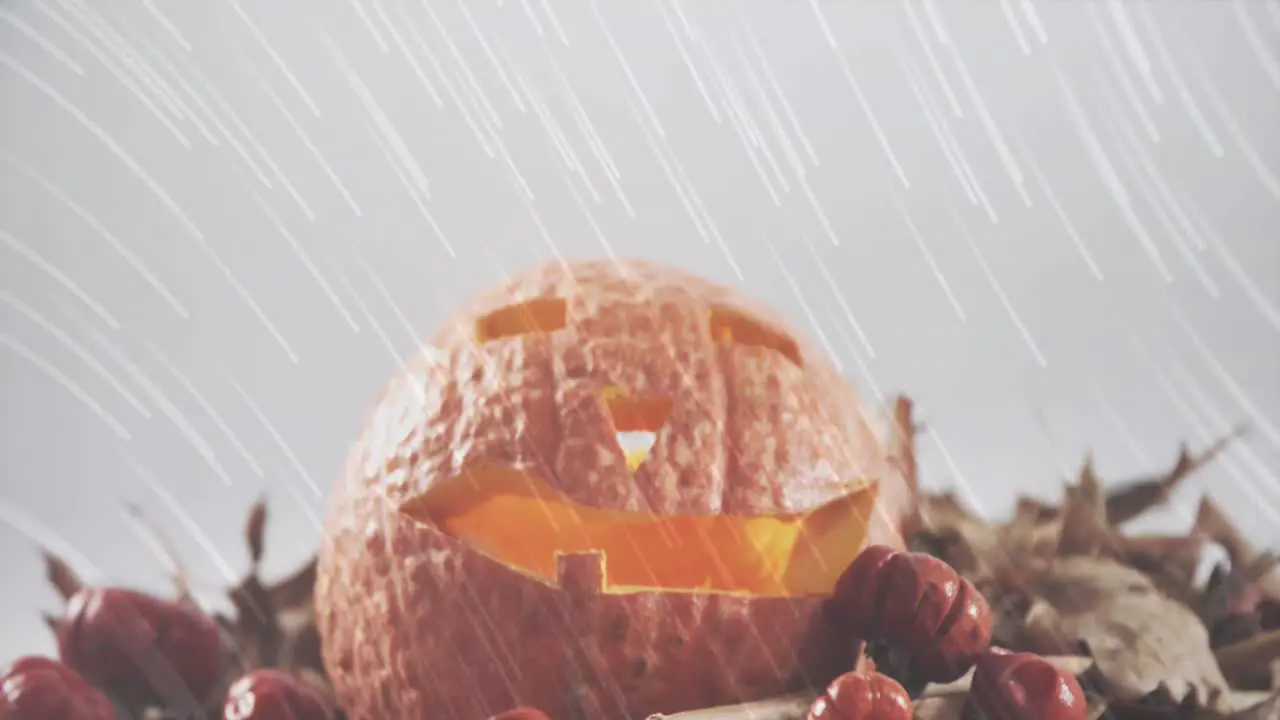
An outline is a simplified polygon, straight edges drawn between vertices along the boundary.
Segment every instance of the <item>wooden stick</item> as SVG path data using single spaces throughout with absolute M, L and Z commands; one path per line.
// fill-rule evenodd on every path
M 1280 630 L 1273 630 L 1218 649 L 1215 654 L 1219 665 L 1224 673 L 1230 677 L 1248 670 L 1263 672 L 1271 663 L 1280 658 Z
M 683 712 L 668 715 L 660 714 L 651 715 L 647 720 L 803 720 L 815 696 L 806 693 L 787 696 L 749 703 Z

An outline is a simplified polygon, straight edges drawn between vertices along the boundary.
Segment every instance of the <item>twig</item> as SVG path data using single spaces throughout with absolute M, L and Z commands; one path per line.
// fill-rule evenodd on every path
M 1280 630 L 1272 630 L 1242 641 L 1228 645 L 1217 650 L 1215 656 L 1224 674 L 1230 677 L 1251 670 L 1265 670 L 1273 660 L 1280 659 Z
M 649 716 L 648 720 L 801 720 L 807 712 L 814 698 L 812 694 L 798 694 L 749 703 L 683 712 L 668 715 L 664 714 L 657 714 Z

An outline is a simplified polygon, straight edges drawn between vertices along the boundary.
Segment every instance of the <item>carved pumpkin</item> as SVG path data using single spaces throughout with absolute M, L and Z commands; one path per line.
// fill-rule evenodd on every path
M 819 604 L 867 541 L 899 546 L 905 488 L 864 419 L 854 390 L 777 317 L 719 285 L 649 263 L 598 262 L 543 266 L 512 279 L 464 308 L 387 388 L 351 455 L 332 499 L 319 566 L 317 606 L 327 668 L 342 704 L 353 720 L 453 718 L 476 720 L 525 704 L 556 718 L 627 719 L 764 697 L 826 682 L 843 670 L 816 640 Z

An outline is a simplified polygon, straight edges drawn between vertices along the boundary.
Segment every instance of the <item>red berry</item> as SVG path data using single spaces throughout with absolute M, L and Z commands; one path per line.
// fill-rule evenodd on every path
M 827 606 L 828 612 L 857 637 L 866 638 L 875 632 L 874 622 L 880 613 L 881 592 L 880 594 L 882 568 L 889 559 L 899 553 L 893 548 L 881 545 L 873 545 L 864 549 L 842 574 L 838 580 L 832 597 Z
M 969 715 L 996 720 L 1083 720 L 1088 717 L 1088 710 L 1082 689 L 1074 677 L 1041 657 L 1030 653 L 1012 653 L 1001 648 L 991 648 L 989 652 L 979 658 L 976 664 L 969 699 Z
M 944 562 L 923 553 L 902 553 L 886 562 L 884 573 L 891 601 L 886 609 L 885 620 L 903 630 L 896 638 L 912 656 L 921 671 L 933 682 L 950 682 L 962 677 L 989 646 L 992 629 L 991 611 L 985 599 L 970 583 Z
M 61 660 L 87 677 L 129 698 L 162 702 L 175 707 L 202 707 L 217 690 L 224 672 L 225 649 L 219 628 L 213 619 L 195 607 L 130 590 L 114 588 L 84 588 L 69 600 L 65 618 L 58 624 L 58 643 Z
M 913 716 L 913 704 L 906 690 L 894 680 L 879 673 L 850 672 L 840 676 L 828 686 L 824 694 L 816 699 L 810 708 L 805 720 L 910 720 Z
M 116 711 L 107 697 L 73 670 L 58 661 L 42 657 L 24 657 L 14 662 L 0 677 L 0 717 L 4 720 L 117 720 Z
M 223 720 L 333 720 L 335 714 L 331 706 L 314 687 L 297 677 L 282 671 L 270 669 L 259 669 L 242 677 L 230 686 L 224 705 Z
M 944 562 L 923 553 L 904 553 L 882 546 L 871 546 L 864 550 L 843 573 L 827 606 L 828 613 L 855 637 L 869 642 L 882 641 L 910 656 L 913 671 L 924 681 L 940 683 L 956 680 L 972 667 L 974 660 L 987 649 L 991 636 L 991 612 L 986 600 L 970 583 Z

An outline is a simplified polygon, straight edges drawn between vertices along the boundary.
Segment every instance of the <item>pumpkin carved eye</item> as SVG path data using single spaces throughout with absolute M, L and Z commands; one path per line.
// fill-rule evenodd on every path
M 672 405 L 672 399 L 660 396 L 631 394 L 615 386 L 606 386 L 602 393 L 605 406 L 613 424 L 619 446 L 625 458 L 628 469 L 635 472 L 645 460 L 656 442 L 658 434 L 666 424 Z
M 799 368 L 803 368 L 804 364 L 802 360 L 797 342 L 788 336 L 737 310 L 725 307 L 714 307 L 710 313 L 710 331 L 713 338 L 720 342 L 757 347 L 774 351 L 782 355 Z
M 475 330 L 476 341 L 481 343 L 526 334 L 551 332 L 566 327 L 567 321 L 567 302 L 562 298 L 536 298 L 524 302 L 502 307 L 481 317 L 476 321 Z

